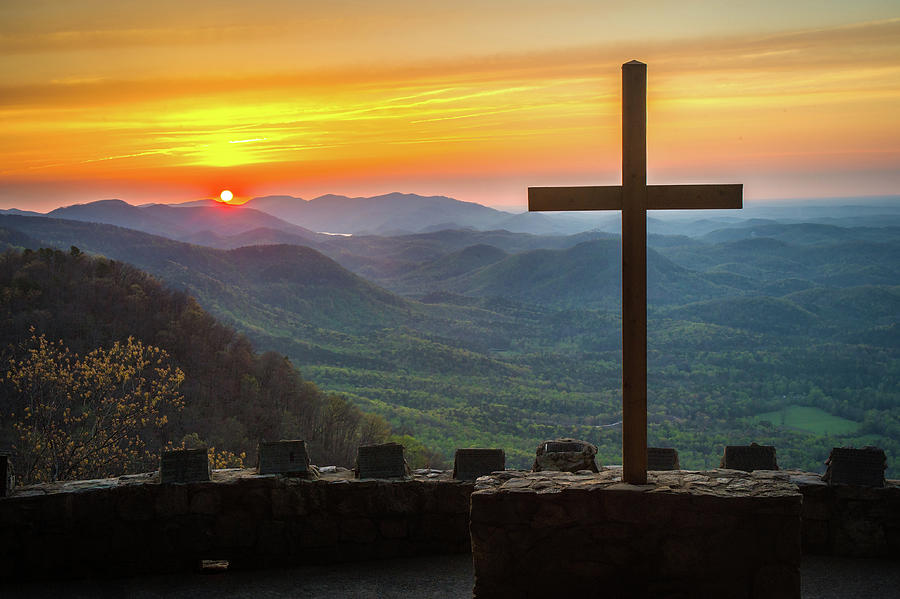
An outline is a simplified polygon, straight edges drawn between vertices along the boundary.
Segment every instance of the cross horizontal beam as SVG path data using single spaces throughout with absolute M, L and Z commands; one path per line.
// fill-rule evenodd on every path
M 696 209 L 742 209 L 742 184 L 701 184 L 699 185 L 647 185 L 647 210 Z M 528 187 L 528 211 L 622 210 L 623 201 L 622 186 L 584 186 L 580 187 Z

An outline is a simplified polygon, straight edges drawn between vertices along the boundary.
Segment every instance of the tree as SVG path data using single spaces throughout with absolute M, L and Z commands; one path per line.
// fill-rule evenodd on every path
M 16 394 L 13 399 L 11 419 L 17 439 L 17 475 L 22 477 L 24 483 L 103 477 L 152 469 L 158 459 L 158 449 L 163 445 L 161 437 L 170 415 L 183 408 L 183 398 L 178 389 L 184 379 L 183 371 L 172 366 L 167 352 L 129 337 L 124 343 L 116 342 L 108 349 L 98 348 L 80 357 L 62 344 L 49 341 L 43 335 L 37 336 L 33 332 L 19 356 L 10 359 L 6 376 Z
M 449 464 L 439 452 L 424 445 L 421 441 L 409 435 L 391 435 L 389 439 L 392 442 L 398 443 L 404 446 L 404 450 L 405 458 L 412 469 L 426 468 L 447 469 Z

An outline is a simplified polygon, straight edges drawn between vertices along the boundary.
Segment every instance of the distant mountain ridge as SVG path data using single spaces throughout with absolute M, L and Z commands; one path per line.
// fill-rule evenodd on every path
M 181 242 L 113 225 L 59 219 L 0 215 L 0 243 L 7 237 L 11 246 L 53 246 L 65 248 L 75 245 L 83 250 L 130 263 L 193 295 L 221 316 L 231 314 L 239 316 L 231 320 L 237 324 L 248 314 L 265 321 L 288 321 L 303 323 L 324 323 L 351 328 L 367 328 L 376 324 L 400 320 L 406 314 L 405 301 L 348 271 L 332 260 L 312 248 L 296 245 L 253 246 L 229 250 L 220 250 Z
M 591 218 L 531 213 L 513 214 L 471 202 L 466 202 L 443 196 L 422 196 L 414 194 L 391 193 L 372 197 L 351 197 L 329 194 L 310 200 L 289 196 L 267 196 L 252 199 L 243 204 L 235 205 L 209 200 L 192 201 L 179 204 L 165 204 L 153 203 L 135 206 L 118 199 L 101 200 L 59 208 L 43 214 L 10 209 L 1 213 L 60 218 L 116 225 L 189 242 L 192 236 L 231 236 L 262 228 L 278 230 L 310 238 L 318 233 L 397 235 L 433 232 L 446 229 L 499 230 L 522 233 L 563 235 L 596 229 L 596 222 L 615 222 L 615 215 Z
M 209 199 L 173 204 L 152 203 L 134 206 L 119 200 L 104 200 L 65 207 L 49 212 L 46 216 L 112 224 L 190 242 L 220 246 L 227 245 L 222 239 L 265 228 L 295 234 L 310 242 L 318 233 L 393 236 L 429 233 L 445 230 L 504 231 L 540 235 L 568 235 L 596 231 L 619 233 L 621 218 L 618 211 L 530 212 L 513 213 L 449 197 L 394 192 L 370 197 L 351 197 L 329 193 L 310 200 L 288 195 L 259 196 L 237 206 Z M 841 200 L 848 204 L 825 200 L 804 202 L 747 202 L 741 211 L 719 210 L 697 212 L 695 217 L 680 211 L 655 211 L 648 215 L 648 233 L 659 235 L 711 236 L 707 241 L 722 241 L 756 233 L 772 236 L 765 228 L 798 225 L 803 236 L 825 235 L 825 225 L 836 225 L 879 228 L 900 226 L 900 197 L 875 198 L 871 206 L 864 203 L 865 198 Z M 1 213 L 39 216 L 41 214 L 6 208 Z M 294 243 L 291 239 L 282 238 L 281 242 Z
M 477 203 L 461 201 L 445 196 L 422 196 L 415 194 L 396 192 L 372 197 L 351 197 L 329 194 L 309 200 L 290 196 L 267 196 L 252 199 L 243 205 L 274 215 L 286 221 L 320 232 L 338 233 L 390 235 L 425 232 L 443 229 L 473 228 L 480 230 L 503 229 L 515 232 L 546 233 L 570 232 L 571 224 L 561 224 L 545 215 L 535 213 L 515 214 L 494 209 Z
M 152 204 L 141 206 L 134 206 L 118 199 L 109 199 L 59 208 L 46 214 L 47 217 L 115 225 L 169 238 L 183 240 L 193 235 L 204 233 L 214 233 L 218 235 L 235 235 L 258 228 L 269 228 L 308 238 L 315 236 L 314 232 L 284 221 L 272 215 L 252 209 L 215 202 L 208 202 L 203 205 L 181 207 L 163 204 Z

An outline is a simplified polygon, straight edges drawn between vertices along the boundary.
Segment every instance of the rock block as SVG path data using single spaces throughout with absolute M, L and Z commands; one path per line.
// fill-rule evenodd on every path
M 402 478 L 409 475 L 409 469 L 404 457 L 404 447 L 396 443 L 389 443 L 359 447 L 355 471 L 357 478 Z
M 12 468 L 12 459 L 10 454 L 0 452 L 0 497 L 8 496 L 11 493 L 14 486 L 14 480 Z
M 185 483 L 209 481 L 210 477 L 209 464 L 206 447 L 197 449 L 188 449 L 164 451 L 160 459 L 159 483 Z
M 593 472 L 599 472 L 595 457 L 598 449 L 593 444 L 583 441 L 567 438 L 542 442 L 536 449 L 536 457 L 532 468 L 532 472 L 551 471 L 576 472 L 582 470 L 587 470 Z
M 668 448 L 648 447 L 648 464 L 647 469 L 651 471 L 661 471 L 680 470 L 680 465 L 679 458 L 677 450 L 673 448 Z
M 874 447 L 867 447 L 860 449 L 842 447 L 840 448 L 833 448 L 827 461 L 827 469 L 822 479 L 831 485 L 849 485 L 867 487 L 884 487 L 885 483 L 884 473 L 887 463 L 886 456 L 884 450 Z
M 501 471 L 505 469 L 505 452 L 501 449 L 471 448 L 457 449 L 455 453 L 453 475 L 453 479 L 464 480 L 473 480 L 481 476 L 489 474 L 495 471 Z
M 280 474 L 303 477 L 309 477 L 311 473 L 310 462 L 305 441 L 301 440 L 283 440 L 274 442 L 259 442 L 258 447 L 258 461 L 257 470 L 260 475 L 271 474 Z
M 758 470 L 779 470 L 776 459 L 776 450 L 774 446 L 764 446 L 752 443 L 747 446 L 726 446 L 720 461 L 720 468 L 740 470 L 747 472 Z

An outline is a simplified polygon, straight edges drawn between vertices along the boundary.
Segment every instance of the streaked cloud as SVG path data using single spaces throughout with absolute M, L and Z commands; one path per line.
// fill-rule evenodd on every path
M 617 173 L 619 158 L 619 64 L 635 56 L 649 63 L 651 176 L 686 176 L 733 180 L 758 172 L 824 167 L 869 168 L 872 163 L 900 163 L 900 18 L 774 31 L 672 38 L 622 39 L 600 43 L 560 44 L 511 44 L 515 51 L 439 54 L 407 50 L 402 58 L 380 64 L 362 61 L 335 64 L 318 56 L 286 58 L 283 54 L 298 48 L 282 38 L 334 21 L 336 13 L 319 7 L 304 20 L 288 2 L 283 23 L 257 17 L 238 27 L 223 16 L 202 26 L 190 20 L 170 30 L 151 17 L 139 28 L 112 21 L 68 30 L 38 23 L 15 32 L 0 25 L 0 120 L 0 179 L 17 180 L 53 177 L 64 179 L 99 177 L 190 183 L 222 169 L 248 180 L 316 186 L 354 168 L 353 177 L 397 176 L 397 185 L 424 177 L 481 177 L 492 168 L 498 181 L 523 181 L 533 176 L 580 180 L 596 173 Z M 261 58 L 254 70 L 241 58 L 236 69 L 207 68 L 215 51 L 230 42 L 239 50 Z M 122 60 L 92 69 L 85 64 L 58 73 L 48 60 L 70 61 L 121 48 Z M 399 19 L 404 3 L 391 3 L 378 19 Z M 535 22 L 540 19 L 539 3 L 524 2 Z M 180 55 L 184 59 L 167 71 L 162 64 Z M 126 68 L 134 56 L 137 64 L 154 68 Z M 18 73 L 33 60 L 35 71 Z M 423 22 L 419 13 L 402 22 Z M 358 17 L 349 17 L 353 27 L 361 27 Z M 328 37 L 317 29 L 312 40 Z

